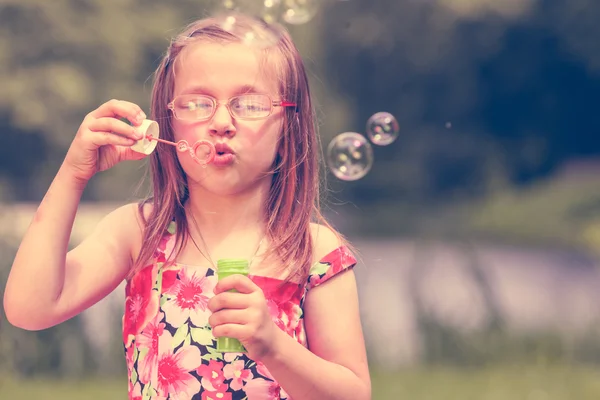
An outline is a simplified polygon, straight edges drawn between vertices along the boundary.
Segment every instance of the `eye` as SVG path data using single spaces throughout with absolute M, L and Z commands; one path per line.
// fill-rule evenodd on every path
M 246 95 L 239 97 L 234 101 L 233 107 L 239 110 L 254 111 L 265 111 L 270 109 L 269 100 L 267 96 L 261 95 Z
M 180 98 L 176 105 L 177 109 L 181 112 L 199 112 L 201 113 L 212 110 L 213 105 L 212 101 L 208 98 L 204 97 L 190 96 L 186 96 Z
M 188 111 L 201 110 L 210 109 L 212 106 L 212 102 L 209 101 L 205 99 L 196 99 L 192 101 L 188 101 L 185 107 Z

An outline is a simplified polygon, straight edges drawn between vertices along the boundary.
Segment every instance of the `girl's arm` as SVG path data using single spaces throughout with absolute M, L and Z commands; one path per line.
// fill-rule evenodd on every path
M 262 361 L 276 380 L 293 400 L 325 399 L 332 400 L 340 399 L 367 400 L 371 399 L 371 387 L 364 340 L 360 320 L 355 277 L 353 271 L 349 270 L 312 289 L 308 293 L 304 308 L 306 332 L 310 351 L 280 329 L 272 350 Z
M 110 168 L 120 161 L 141 159 L 146 155 L 134 152 L 130 147 L 141 137 L 137 129 L 116 118 L 126 118 L 137 126 L 146 118 L 138 105 L 124 101 L 112 100 L 103 104 L 85 117 L 68 151 L 63 163 L 38 209 L 19 247 L 8 278 L 4 298 L 4 307 L 7 318 L 13 325 L 30 330 L 38 330 L 53 326 L 84 310 L 112 291 L 125 276 L 131 264 L 131 245 L 137 228 L 134 207 L 130 206 L 117 210 L 104 219 L 89 238 L 67 255 L 68 246 L 75 217 L 82 193 L 89 180 L 96 173 Z
M 40 205 L 19 247 L 9 275 L 4 296 L 4 308 L 8 321 L 21 329 L 36 330 L 48 328 L 69 319 L 92 305 L 111 292 L 125 277 L 131 264 L 131 242 L 138 228 L 135 217 L 136 205 L 123 206 L 105 217 L 98 225 L 93 233 L 67 255 L 69 241 L 73 224 L 83 189 L 82 185 L 63 164 Z
M 286 333 L 278 329 L 272 351 L 261 360 L 275 379 L 294 400 L 323 399 L 343 399 L 366 400 L 371 399 L 371 385 L 364 339 L 360 320 L 358 296 L 355 275 L 352 269 L 347 269 L 308 291 L 304 306 L 305 326 L 309 350 L 304 347 Z M 323 227 L 319 227 L 319 235 L 315 238 L 317 256 L 326 254 L 340 245 L 337 235 Z

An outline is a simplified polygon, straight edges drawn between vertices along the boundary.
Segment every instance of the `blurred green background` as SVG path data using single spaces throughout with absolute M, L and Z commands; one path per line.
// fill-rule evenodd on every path
M 286 24 L 304 57 L 310 76 L 324 149 L 337 134 L 349 131 L 364 133 L 367 119 L 380 110 L 392 113 L 400 123 L 400 138 L 388 146 L 374 146 L 375 161 L 370 172 L 359 181 L 343 182 L 324 171 L 328 189 L 324 213 L 360 249 L 361 263 L 357 269 L 363 319 L 371 365 L 374 399 L 580 400 L 600 398 L 599 268 L 600 234 L 600 121 L 594 116 L 600 85 L 600 24 L 600 4 L 591 0 L 348 0 L 312 0 L 318 8 L 315 17 L 301 25 Z M 0 0 L 0 135 L 0 291 L 4 286 L 19 240 L 59 166 L 84 115 L 110 98 L 127 99 L 148 110 L 153 72 L 173 35 L 185 24 L 222 8 L 221 1 L 107 0 Z M 46 331 L 24 332 L 13 327 L 0 315 L 0 399 L 125 399 L 127 386 L 120 333 L 121 289 L 80 316 Z M 87 188 L 71 242 L 75 246 L 104 213 L 145 193 L 136 189 L 145 172 L 146 162 L 125 163 L 96 176 Z M 261 0 L 233 1 L 253 12 L 261 9 Z M 281 0 L 281 12 L 299 1 Z

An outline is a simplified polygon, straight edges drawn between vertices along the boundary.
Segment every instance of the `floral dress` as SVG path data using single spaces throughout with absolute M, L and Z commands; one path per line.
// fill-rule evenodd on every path
M 211 313 L 207 305 L 217 281 L 216 272 L 211 268 L 176 264 L 166 267 L 166 255 L 170 254 L 175 244 L 175 225 L 173 221 L 161 241 L 152 262 L 138 272 L 127 282 L 125 310 L 123 317 L 123 337 L 129 381 L 129 399 L 142 400 L 148 399 L 197 400 L 235 400 L 240 399 L 257 400 L 290 399 L 274 379 L 264 365 L 251 359 L 244 353 L 221 353 L 216 351 L 216 339 L 212 334 L 208 319 Z M 253 275 L 248 277 L 263 290 L 271 316 L 276 325 L 298 341 L 301 345 L 307 346 L 304 324 L 303 304 L 307 291 L 342 271 L 355 265 L 356 260 L 347 247 L 343 246 L 334 250 L 312 266 L 308 279 L 303 284 L 285 283 L 278 279 Z

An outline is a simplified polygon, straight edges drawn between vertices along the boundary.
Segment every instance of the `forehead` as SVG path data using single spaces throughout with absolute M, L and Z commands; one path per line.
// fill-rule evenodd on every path
M 226 97 L 238 94 L 241 88 L 254 87 L 256 91 L 277 95 L 278 89 L 275 67 L 265 66 L 263 54 L 245 45 L 237 43 L 217 43 L 200 41 L 188 46 L 179 54 L 175 69 L 175 80 L 174 95 L 202 92 L 217 97 Z

